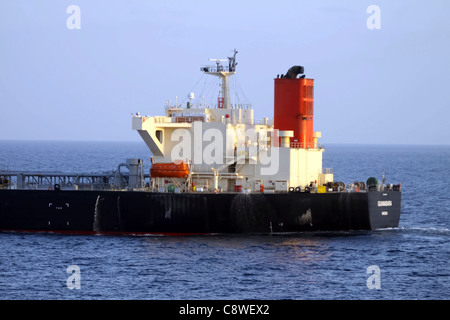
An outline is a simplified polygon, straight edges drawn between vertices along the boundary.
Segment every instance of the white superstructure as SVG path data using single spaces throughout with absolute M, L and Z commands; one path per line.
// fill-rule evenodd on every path
M 228 80 L 236 71 L 236 50 L 234 56 L 227 59 L 210 59 L 216 62 L 216 66 L 200 68 L 203 73 L 219 77 L 222 83 L 217 105 L 208 108 L 203 103 L 194 104 L 194 92 L 188 95 L 189 101 L 183 106 L 166 104 L 166 116 L 144 116 L 137 114 L 132 116 L 132 128 L 139 133 L 153 154 L 152 161 L 153 173 L 151 187 L 153 191 L 168 192 L 186 192 L 190 191 L 229 192 L 241 191 L 254 192 L 286 192 L 291 188 L 317 187 L 333 181 L 332 170 L 322 170 L 322 157 L 323 149 L 316 143 L 321 132 L 314 132 L 314 147 L 302 149 L 300 144 L 292 141 L 293 131 L 287 130 L 280 131 L 274 127 L 274 121 L 266 118 L 260 121 L 255 121 L 253 110 L 250 105 L 231 105 Z M 187 174 L 176 174 L 164 164 L 186 164 Z M 228 60 L 228 66 L 221 65 Z

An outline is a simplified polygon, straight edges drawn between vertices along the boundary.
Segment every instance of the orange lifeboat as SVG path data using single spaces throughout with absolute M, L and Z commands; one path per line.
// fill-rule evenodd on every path
M 162 177 L 183 178 L 187 178 L 189 173 L 189 170 L 187 164 L 182 161 L 178 162 L 180 163 L 159 163 L 153 164 L 150 170 L 151 177 Z

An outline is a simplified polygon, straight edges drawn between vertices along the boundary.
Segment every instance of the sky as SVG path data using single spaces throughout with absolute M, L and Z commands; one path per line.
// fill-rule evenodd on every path
M 253 105 L 256 119 L 273 118 L 273 79 L 295 65 L 304 65 L 306 76 L 315 80 L 314 131 L 322 131 L 322 143 L 405 144 L 450 144 L 449 120 L 450 116 L 450 1 L 380 0 L 259 1 L 239 0 L 216 1 L 154 0 L 0 0 L 0 140 L 140 141 L 140 135 L 131 129 L 131 114 L 163 115 L 166 100 L 184 99 L 201 79 L 200 66 L 211 64 L 208 58 L 227 58 L 237 48 L 237 80 L 249 103 Z M 68 8 L 77 5 L 79 15 Z M 369 10 L 375 4 L 377 11 Z

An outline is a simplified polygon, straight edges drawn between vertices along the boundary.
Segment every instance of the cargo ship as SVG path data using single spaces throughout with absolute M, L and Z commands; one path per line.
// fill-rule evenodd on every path
M 164 116 L 131 115 L 132 129 L 137 131 L 150 151 L 151 171 L 143 173 L 143 159 L 128 159 L 111 172 L 94 174 L 50 172 L 0 171 L 0 231 L 48 232 L 91 234 L 169 234 L 276 233 L 316 231 L 369 230 L 398 227 L 401 210 L 401 184 L 387 184 L 384 175 L 380 183 L 375 177 L 347 183 L 335 181 L 332 169 L 322 167 L 323 146 L 319 142 L 322 133 L 314 130 L 314 79 L 305 77 L 303 66 L 296 65 L 274 78 L 274 119 L 255 120 L 251 104 L 231 102 L 229 78 L 236 74 L 236 49 L 233 55 L 224 59 L 210 59 L 215 63 L 199 68 L 203 76 L 212 77 L 218 82 L 220 89 L 213 104 L 206 104 L 204 97 L 196 100 L 194 92 L 188 93 L 186 102 L 166 102 Z

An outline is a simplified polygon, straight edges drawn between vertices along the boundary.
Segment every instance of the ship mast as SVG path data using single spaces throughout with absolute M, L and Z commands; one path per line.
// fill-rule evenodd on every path
M 235 48 L 233 57 L 228 57 L 228 59 L 208 59 L 211 61 L 215 61 L 217 66 L 210 66 L 202 67 L 201 69 L 205 74 L 217 76 L 217 77 L 221 78 L 222 82 L 221 86 L 222 90 L 222 97 L 219 96 L 218 101 L 218 108 L 231 109 L 229 89 L 229 84 L 228 77 L 236 73 L 236 66 L 237 64 L 236 59 L 236 55 L 238 52 Z M 228 66 L 223 66 L 221 62 L 225 62 L 228 61 Z

